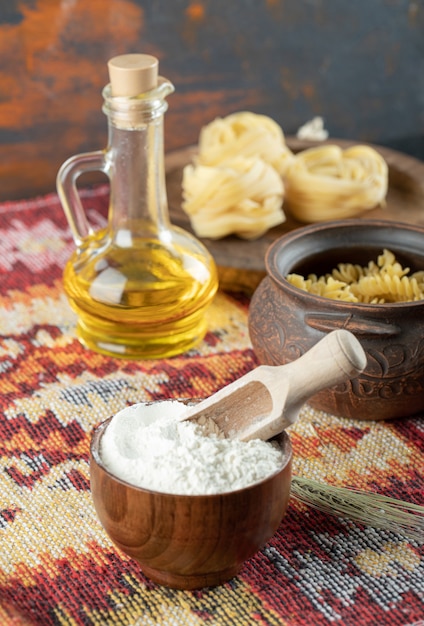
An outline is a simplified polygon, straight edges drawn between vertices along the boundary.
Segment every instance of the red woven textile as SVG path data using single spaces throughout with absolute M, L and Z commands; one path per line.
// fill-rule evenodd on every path
M 247 333 L 248 298 L 220 292 L 209 313 L 209 331 L 199 348 L 176 358 L 154 361 L 124 361 L 100 355 L 84 349 L 75 337 L 75 317 L 62 290 L 62 269 L 75 248 L 56 194 L 34 200 L 0 204 L 0 624 L 78 625 L 100 624 L 192 626 L 263 625 L 418 625 L 424 618 L 424 556 L 422 546 L 392 531 L 377 530 L 323 514 L 291 500 L 287 515 L 270 543 L 245 565 L 238 577 L 219 587 L 187 593 L 154 585 L 144 575 L 139 565 L 114 548 L 98 521 L 91 501 L 88 458 L 91 431 L 96 424 L 129 404 L 146 400 L 184 397 L 205 397 L 257 365 Z M 350 485 L 423 504 L 424 419 L 420 417 L 384 423 L 343 420 L 305 407 L 298 423 L 290 432 L 295 454 L 294 473 L 338 485 Z M 104 224 L 108 190 L 103 187 L 82 194 L 91 222 L 96 225 Z

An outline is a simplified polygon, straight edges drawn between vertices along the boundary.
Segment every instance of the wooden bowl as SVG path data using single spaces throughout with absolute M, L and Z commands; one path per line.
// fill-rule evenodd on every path
M 276 439 L 281 447 L 284 461 L 282 469 L 261 482 L 237 491 L 213 495 L 179 495 L 156 492 L 133 486 L 110 474 L 103 466 L 99 452 L 101 438 L 112 418 L 108 418 L 94 431 L 91 444 L 90 471 L 92 497 L 97 514 L 105 530 L 115 545 L 129 556 L 138 561 L 145 575 L 155 582 L 178 589 L 192 589 L 221 584 L 236 575 L 244 563 L 263 547 L 276 531 L 287 509 L 290 492 L 292 453 L 290 439 L 285 432 Z
M 287 274 L 296 272 L 305 276 L 311 273 L 319 275 L 329 272 L 341 262 L 365 265 L 377 258 L 384 248 L 391 250 L 403 266 L 415 271 L 424 269 L 424 228 L 407 224 L 378 220 L 351 219 L 310 225 L 296 230 L 280 238 L 269 247 L 265 260 L 267 274 L 254 293 L 249 310 L 249 333 L 255 353 L 262 364 L 277 365 L 288 363 L 308 350 L 327 333 L 338 328 L 346 328 L 355 334 L 367 354 L 367 366 L 360 376 L 344 384 L 319 392 L 307 402 L 312 406 L 338 416 L 368 420 L 378 420 L 408 416 L 424 411 L 424 301 L 378 304 L 348 303 L 310 294 L 294 286 L 286 280 Z

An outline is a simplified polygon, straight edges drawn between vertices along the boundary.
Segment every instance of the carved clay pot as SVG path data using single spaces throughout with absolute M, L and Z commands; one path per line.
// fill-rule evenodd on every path
M 311 273 L 319 275 L 329 272 L 341 262 L 365 265 L 377 258 L 384 248 L 391 250 L 402 265 L 413 272 L 424 268 L 424 228 L 381 220 L 365 220 L 353 219 L 316 224 L 297 229 L 275 241 L 268 250 L 265 259 L 267 274 L 254 293 L 249 310 L 249 333 L 255 353 L 262 364 L 277 365 L 287 363 L 299 357 L 327 333 L 338 328 L 348 329 L 356 335 L 367 355 L 367 366 L 362 374 L 348 382 L 320 392 L 307 401 L 311 406 L 338 416 L 366 420 L 378 420 L 408 416 L 424 411 L 424 301 L 379 304 L 348 303 L 310 294 L 290 284 L 284 277 L 293 272 L 306 276 Z

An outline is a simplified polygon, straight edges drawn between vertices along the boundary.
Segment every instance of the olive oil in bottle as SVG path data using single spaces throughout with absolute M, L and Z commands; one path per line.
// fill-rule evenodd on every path
M 166 98 L 174 89 L 168 80 L 157 76 L 158 64 L 156 59 L 147 55 L 132 54 L 116 57 L 109 62 L 110 84 L 104 88 L 104 111 L 108 117 L 109 138 L 107 150 L 72 156 L 59 170 L 57 181 L 58 192 L 76 244 L 76 249 L 66 265 L 64 273 L 64 288 L 72 307 L 77 313 L 77 333 L 83 344 L 101 353 L 126 358 L 163 358 L 184 352 L 198 343 L 206 332 L 205 312 L 215 295 L 218 285 L 217 271 L 213 259 L 202 243 L 189 233 L 169 223 L 164 171 L 163 117 L 167 107 Z M 101 169 L 110 178 L 110 200 L 107 226 L 98 232 L 91 229 L 76 189 L 76 180 L 82 172 Z

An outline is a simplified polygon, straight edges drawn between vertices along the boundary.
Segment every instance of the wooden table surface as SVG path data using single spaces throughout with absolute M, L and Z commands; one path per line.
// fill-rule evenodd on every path
M 303 225 L 286 211 L 286 222 L 269 230 L 264 236 L 252 241 L 243 240 L 235 236 L 229 236 L 219 240 L 201 239 L 214 257 L 219 269 L 221 287 L 235 289 L 251 293 L 265 274 L 265 255 L 268 248 L 273 241 L 288 232 Z M 424 226 L 424 162 L 391 149 L 373 145 L 387 161 L 389 169 L 389 186 L 386 205 L 363 213 L 360 217 L 365 220 L 379 218 L 400 222 L 411 223 Z M 182 174 L 184 166 L 191 162 L 196 153 L 196 146 L 189 147 L 169 153 L 166 157 L 167 187 L 170 215 L 173 223 L 193 233 L 189 219 L 181 208 L 182 196 Z M 287 141 L 289 147 L 296 153 L 315 144 L 288 136 Z M 332 139 L 324 143 L 335 143 L 344 148 L 359 142 Z

